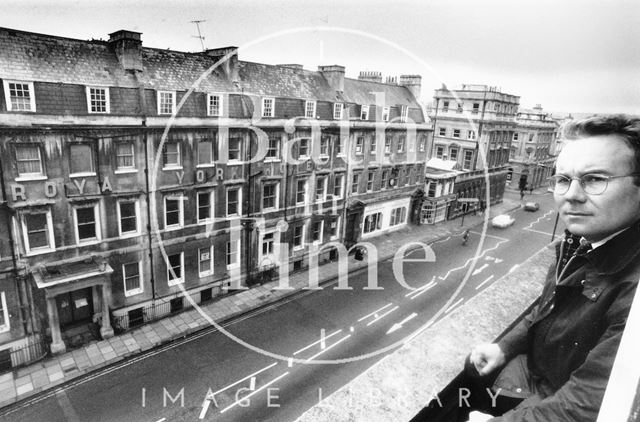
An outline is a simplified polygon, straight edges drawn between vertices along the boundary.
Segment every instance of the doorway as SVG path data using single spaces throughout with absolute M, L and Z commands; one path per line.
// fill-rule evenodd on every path
M 93 308 L 92 287 L 64 293 L 56 296 L 56 301 L 58 312 L 60 326 L 64 327 L 86 322 L 91 320 L 93 315 Z

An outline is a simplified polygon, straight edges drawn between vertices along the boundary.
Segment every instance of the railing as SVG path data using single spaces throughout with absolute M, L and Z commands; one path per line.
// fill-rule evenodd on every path
M 38 335 L 29 339 L 26 344 L 25 344 L 0 351 L 0 373 L 4 373 L 19 367 L 27 365 L 35 361 L 39 360 L 48 355 L 50 351 L 48 342 L 43 338 Z
M 179 295 L 172 299 L 144 307 L 134 309 L 123 315 L 111 315 L 111 324 L 116 334 L 119 334 L 142 325 L 146 323 L 155 321 L 172 314 L 178 313 L 184 309 L 183 296 Z

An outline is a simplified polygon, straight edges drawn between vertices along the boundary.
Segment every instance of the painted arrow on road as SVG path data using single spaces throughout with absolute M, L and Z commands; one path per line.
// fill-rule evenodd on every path
M 416 314 L 418 313 L 413 313 L 400 322 L 395 324 L 388 330 L 386 334 L 389 334 L 394 332 L 401 328 L 402 328 L 403 324 L 409 321 L 418 315 Z
M 472 275 L 476 275 L 483 271 L 485 268 L 489 266 L 490 265 L 485 263 L 482 267 L 476 269 L 472 274 Z

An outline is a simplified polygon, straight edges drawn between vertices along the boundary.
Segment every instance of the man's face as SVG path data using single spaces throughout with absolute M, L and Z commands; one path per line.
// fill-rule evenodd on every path
M 640 218 L 640 187 L 633 184 L 633 177 L 623 177 L 609 180 L 606 190 L 601 195 L 589 195 L 584 192 L 577 180 L 572 181 L 568 191 L 563 195 L 553 193 L 557 208 L 568 230 L 577 235 L 583 236 L 591 242 L 599 241 L 614 233 L 627 227 Z M 556 174 L 571 177 L 580 177 L 586 174 L 595 174 L 605 176 L 616 176 L 627 175 L 635 171 L 633 164 L 633 150 L 619 137 L 612 135 L 583 138 L 567 142 L 558 157 L 556 165 Z

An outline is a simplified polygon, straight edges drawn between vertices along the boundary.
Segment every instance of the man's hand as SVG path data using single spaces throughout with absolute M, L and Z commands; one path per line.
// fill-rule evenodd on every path
M 483 376 L 488 374 L 497 368 L 505 364 L 506 360 L 504 354 L 498 345 L 494 343 L 486 343 L 475 346 L 472 351 L 470 356 L 470 360 L 474 365 L 479 374 Z
M 468 422 L 484 422 L 489 420 L 493 417 L 492 416 L 478 411 L 474 411 L 469 414 L 469 418 Z

